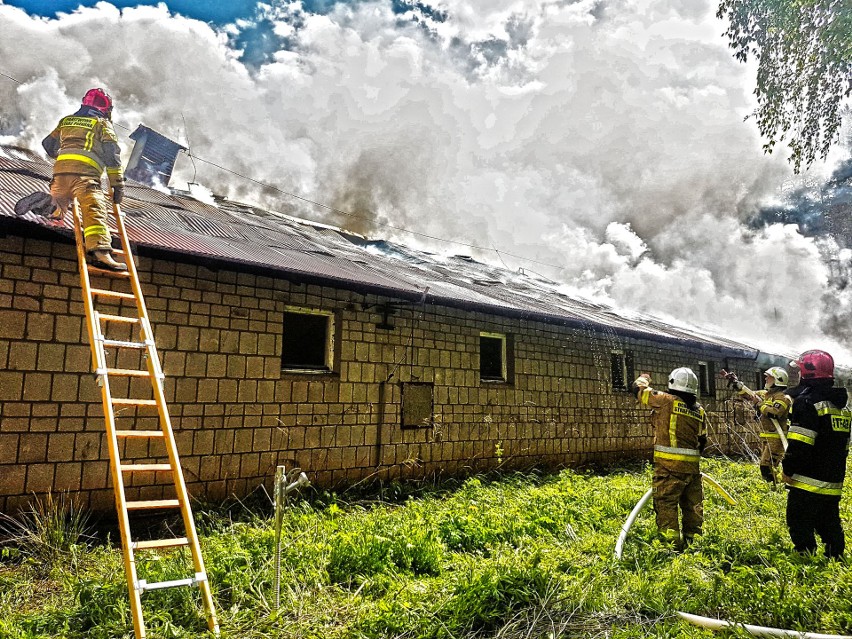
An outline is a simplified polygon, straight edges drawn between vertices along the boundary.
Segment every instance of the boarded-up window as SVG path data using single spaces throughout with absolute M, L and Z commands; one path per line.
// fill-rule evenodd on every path
M 429 426 L 432 422 L 433 408 L 433 384 L 422 382 L 407 382 L 402 384 L 402 395 L 401 428 L 416 428 Z
M 331 313 L 289 311 L 284 313 L 283 326 L 282 369 L 320 371 L 331 369 Z

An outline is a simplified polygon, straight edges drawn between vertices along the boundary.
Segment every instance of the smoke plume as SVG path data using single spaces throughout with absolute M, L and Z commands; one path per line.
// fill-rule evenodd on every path
M 141 122 L 190 147 L 194 155 L 351 215 L 315 208 L 206 164 L 180 157 L 172 183 L 197 181 L 219 194 L 434 251 L 468 254 L 472 249 L 423 237 L 431 236 L 479 246 L 475 258 L 545 272 L 579 294 L 708 329 L 772 351 L 824 347 L 851 364 L 852 356 L 836 341 L 848 337 L 850 298 L 844 270 L 849 253 L 828 236 L 810 231 L 795 216 L 769 215 L 766 207 L 783 205 L 790 170 L 783 157 L 763 155 L 754 123 L 743 118 L 753 109 L 753 68 L 733 61 L 710 0 L 382 0 L 337 4 L 320 14 L 309 11 L 299 2 L 276 0 L 260 5 L 254 18 L 220 28 L 171 13 L 164 5 L 120 10 L 105 2 L 47 21 L 0 3 L 0 70 L 21 82 L 0 78 L 0 141 L 35 148 L 60 117 L 76 108 L 86 88 L 102 85 L 114 96 L 119 133 L 129 133 Z

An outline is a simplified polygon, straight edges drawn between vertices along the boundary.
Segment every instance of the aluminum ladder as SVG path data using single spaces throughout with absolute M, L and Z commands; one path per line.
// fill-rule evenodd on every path
M 143 616 L 141 596 L 145 591 L 194 585 L 199 588 L 210 631 L 219 637 L 219 630 L 210 587 L 204 565 L 164 394 L 164 378 L 124 222 L 124 214 L 118 205 L 113 204 L 113 216 L 122 247 L 116 254 L 124 257 L 128 268 L 126 272 L 107 271 L 87 264 L 81 214 L 76 198 L 71 205 L 88 334 L 95 374 L 102 393 L 103 410 L 110 455 L 110 468 L 119 523 L 124 564 L 136 639 L 145 639 L 146 633 Z M 195 574 L 188 578 L 151 583 L 137 576 L 136 553 L 140 551 L 177 548 L 189 547 Z M 179 508 L 184 526 L 184 537 L 134 541 L 131 535 L 129 511 L 159 510 Z M 125 476 L 136 487 L 135 476 L 145 477 L 170 476 L 174 487 L 174 498 L 128 501 L 126 497 Z M 122 463 L 121 449 L 135 444 L 147 448 L 146 458 L 168 458 L 168 463 Z M 159 431 L 132 427 L 141 421 L 153 422 L 154 416 L 140 417 L 140 411 L 154 409 L 158 412 Z M 91 283 L 91 276 L 111 278 L 109 288 L 94 288 Z M 149 380 L 153 398 L 138 399 L 132 396 L 140 393 L 139 385 L 146 387 L 145 379 Z M 117 386 L 124 386 L 129 397 L 113 397 L 110 383 L 115 377 Z M 119 305 L 116 314 L 98 312 L 96 305 L 111 302 Z M 130 428 L 118 429 L 115 420 L 131 420 Z M 115 331 L 123 331 L 122 339 L 110 339 L 107 334 L 115 335 Z M 131 358 L 138 368 L 125 365 Z M 134 329 L 138 329 L 138 341 L 133 337 Z M 131 311 L 134 305 L 136 315 L 124 314 Z M 112 366 L 108 361 L 111 357 L 116 361 Z M 164 493 L 167 488 L 153 488 Z

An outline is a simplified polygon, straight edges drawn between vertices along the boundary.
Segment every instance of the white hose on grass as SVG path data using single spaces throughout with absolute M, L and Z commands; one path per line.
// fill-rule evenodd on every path
M 616 559 L 621 559 L 623 551 L 623 546 L 629 531 L 638 515 L 648 502 L 652 495 L 654 489 L 648 489 L 634 507 L 621 529 L 621 531 L 617 540 L 614 552 Z M 702 480 L 713 488 L 731 505 L 736 505 L 736 500 L 720 486 L 721 485 L 708 475 L 701 473 Z
M 639 513 L 644 507 L 652 495 L 654 489 L 648 489 L 647 491 L 640 499 L 634 507 L 623 525 L 615 547 L 615 557 L 620 560 L 622 556 L 624 542 L 630 529 Z
M 718 630 L 739 628 L 754 636 L 761 637 L 780 637 L 792 639 L 852 639 L 852 637 L 846 635 L 826 634 L 767 627 L 732 622 L 678 611 L 679 616 L 690 623 L 707 629 Z

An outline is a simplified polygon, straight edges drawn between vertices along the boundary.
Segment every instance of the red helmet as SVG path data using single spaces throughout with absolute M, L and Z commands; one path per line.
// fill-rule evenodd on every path
M 796 362 L 800 372 L 801 379 L 833 379 L 834 375 L 834 362 L 832 356 L 827 352 L 820 350 L 810 350 L 801 354 Z
M 107 114 L 111 112 L 113 105 L 111 97 L 102 89 L 98 88 L 88 90 L 82 100 L 82 105 L 92 107 Z

